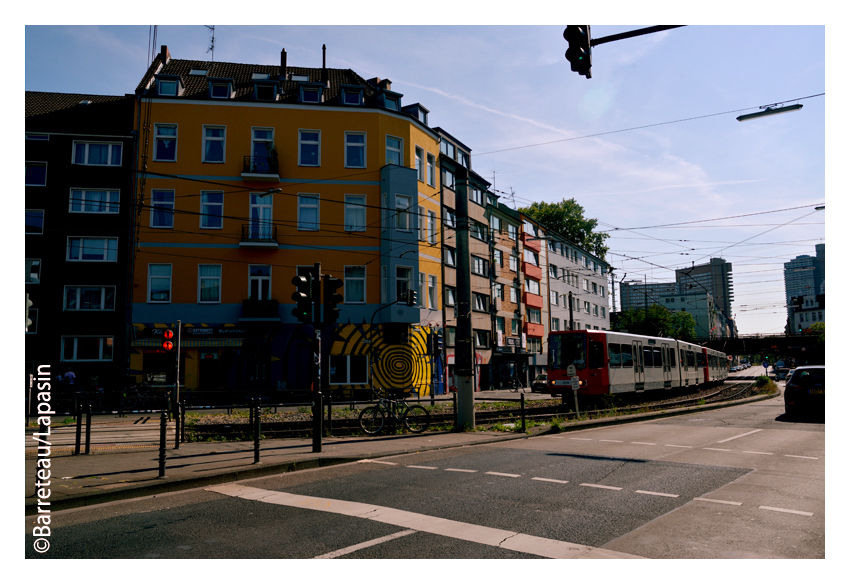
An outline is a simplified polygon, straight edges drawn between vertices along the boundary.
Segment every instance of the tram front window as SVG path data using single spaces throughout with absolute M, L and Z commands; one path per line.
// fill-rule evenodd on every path
M 573 365 L 578 369 L 584 369 L 587 364 L 587 339 L 586 335 L 553 335 L 549 337 L 550 348 L 549 369 L 566 369 L 569 365 Z

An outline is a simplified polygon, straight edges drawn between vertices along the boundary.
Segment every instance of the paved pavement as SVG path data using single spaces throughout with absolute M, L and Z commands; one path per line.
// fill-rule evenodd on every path
M 52 427 L 52 435 L 45 438 L 51 445 L 50 479 L 42 479 L 42 489 L 49 489 L 50 509 L 55 511 L 263 476 L 413 452 L 520 439 L 550 431 L 548 426 L 535 427 L 525 434 L 510 434 L 502 432 L 429 432 L 419 435 L 405 434 L 392 436 L 323 438 L 321 452 L 313 452 L 312 438 L 267 439 L 262 441 L 259 464 L 254 462 L 253 442 L 222 442 L 184 443 L 174 450 L 174 428 L 172 423 L 168 428 L 165 477 L 160 477 L 158 439 L 145 442 L 128 440 L 92 449 L 91 454 L 74 455 L 72 446 L 59 446 L 61 434 L 71 434 L 69 427 L 62 432 Z M 25 433 L 25 499 L 27 515 L 37 514 L 36 467 L 36 439 L 31 435 L 39 430 L 29 427 Z M 108 430 L 120 435 L 121 424 L 128 435 L 138 419 L 105 417 L 92 422 L 92 432 Z M 583 429 L 594 426 L 669 415 L 650 412 L 601 421 L 576 422 L 564 429 Z M 695 406 L 681 411 L 686 412 L 719 406 Z M 760 396 L 735 403 L 764 399 L 771 396 Z

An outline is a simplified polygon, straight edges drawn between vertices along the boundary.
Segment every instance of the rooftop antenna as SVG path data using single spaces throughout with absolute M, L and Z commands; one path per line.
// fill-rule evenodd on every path
M 215 25 L 203 25 L 211 31 L 211 36 L 210 45 L 206 52 L 211 54 L 211 62 L 214 62 L 214 57 L 215 35 Z

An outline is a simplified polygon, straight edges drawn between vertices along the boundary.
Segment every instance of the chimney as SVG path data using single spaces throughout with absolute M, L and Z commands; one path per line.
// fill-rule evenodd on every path
M 171 56 L 169 51 L 167 45 L 161 45 L 161 51 L 160 55 L 162 64 L 165 65 L 171 60 Z
M 322 49 L 323 53 L 322 74 L 321 82 L 327 86 L 329 85 L 328 80 L 328 72 L 326 66 L 326 46 L 324 43 Z
M 286 70 L 287 66 L 287 55 L 285 49 L 281 50 L 280 64 L 280 68 L 279 79 L 282 81 L 286 80 L 287 76 Z
M 382 89 L 386 91 L 390 91 L 391 89 L 391 82 L 388 78 L 383 80 L 379 81 L 378 86 Z

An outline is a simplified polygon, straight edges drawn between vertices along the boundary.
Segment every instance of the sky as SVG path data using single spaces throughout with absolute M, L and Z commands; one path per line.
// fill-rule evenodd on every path
M 215 25 L 214 51 L 210 51 L 211 31 L 204 25 L 157 25 L 155 42 L 150 25 L 26 25 L 25 30 L 25 90 L 116 95 L 133 92 L 155 51 L 167 44 L 173 58 L 276 65 L 285 47 L 290 66 L 320 67 L 325 43 L 329 68 L 351 68 L 365 78 L 390 78 L 404 105 L 419 102 L 430 110 L 430 125 L 442 127 L 472 149 L 472 168 L 492 183 L 502 202 L 513 207 L 574 198 L 598 224 L 597 230 L 610 233 L 608 260 L 614 268 L 615 281 L 674 282 L 675 270 L 721 257 L 733 264 L 734 314 L 740 335 L 782 333 L 785 326 L 783 264 L 825 242 L 826 211 L 814 211 L 826 202 L 826 14 L 817 25 L 691 25 L 649 35 L 598 45 L 592 49 L 592 79 L 573 73 L 563 54 L 568 46 L 562 35 L 565 25 L 395 25 L 315 26 Z M 800 111 L 742 122 L 735 118 L 771 104 L 804 105 Z M 594 40 L 652 24 L 590 26 Z M 568 15 L 533 12 L 535 22 L 568 21 Z M 332 22 L 347 21 L 342 13 L 335 13 Z M 402 13 L 399 23 L 416 21 Z M 505 13 L 488 21 L 506 21 Z

